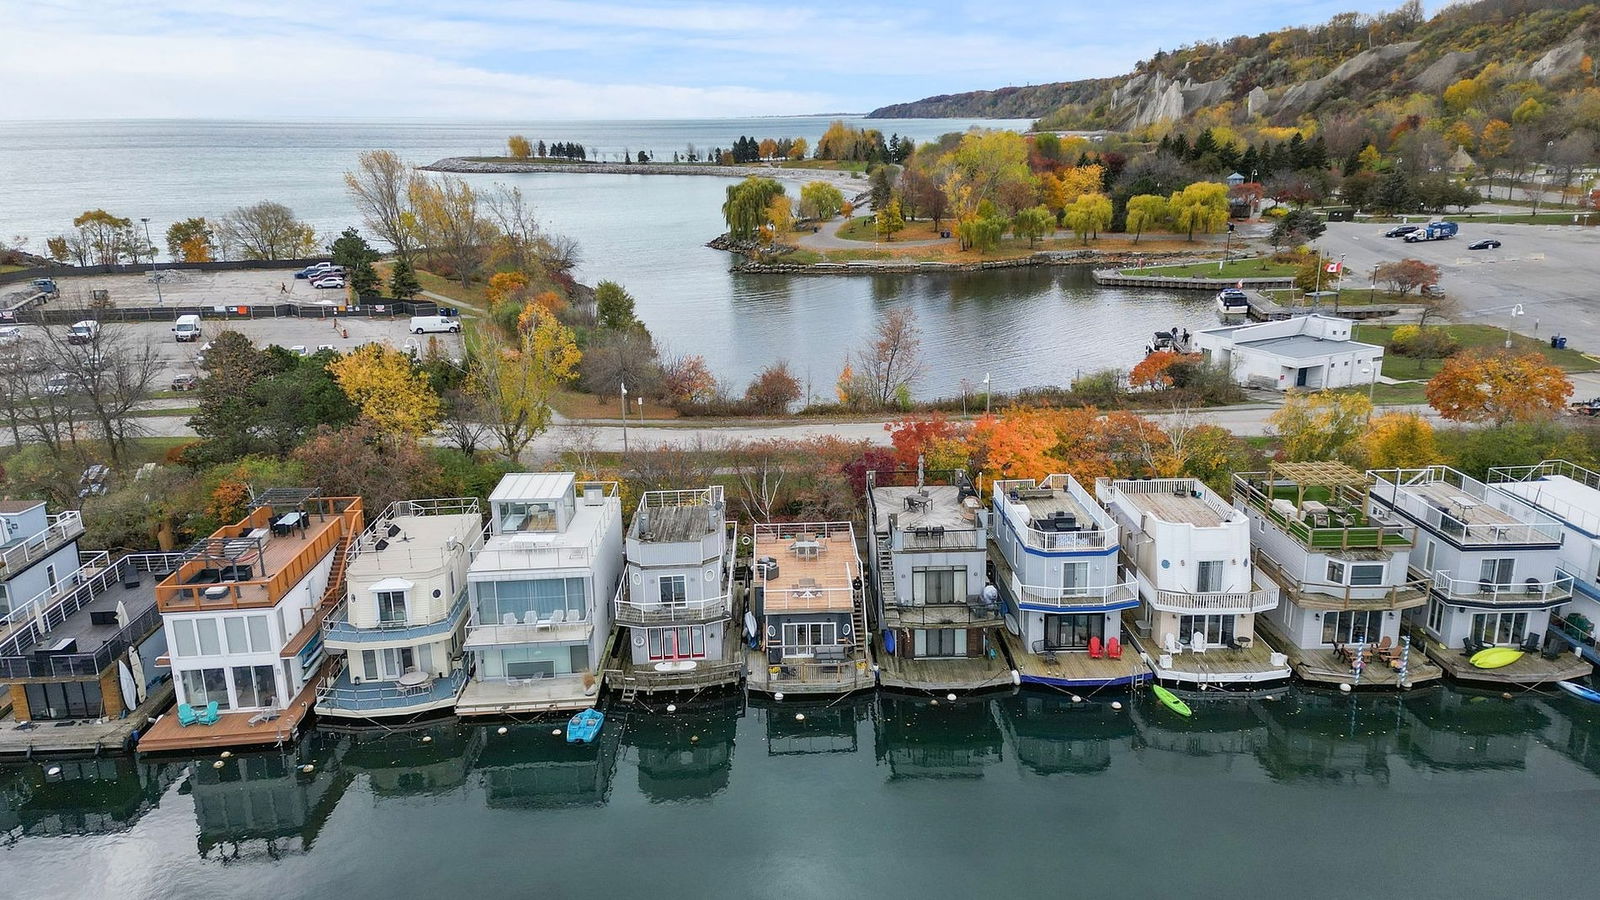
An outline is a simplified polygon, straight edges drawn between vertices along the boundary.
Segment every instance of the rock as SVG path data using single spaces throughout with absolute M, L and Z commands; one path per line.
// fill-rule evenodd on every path
M 1414 87 L 1425 92 L 1436 93 L 1441 92 L 1457 79 L 1457 73 L 1477 60 L 1478 51 L 1453 51 L 1444 54 L 1425 69 L 1412 82 Z
M 1542 83 L 1557 79 L 1576 72 L 1577 68 L 1585 53 L 1585 46 L 1582 37 L 1575 37 L 1550 50 L 1530 67 L 1529 74 L 1532 78 Z
M 1421 45 L 1417 40 L 1382 46 L 1365 51 L 1345 61 L 1321 78 L 1292 85 L 1287 89 L 1272 112 L 1297 111 L 1308 109 L 1318 101 L 1328 89 L 1356 78 L 1376 66 L 1396 62 L 1403 59 Z
M 1266 91 L 1258 85 L 1247 94 L 1245 101 L 1248 115 L 1252 117 L 1265 114 L 1270 99 Z

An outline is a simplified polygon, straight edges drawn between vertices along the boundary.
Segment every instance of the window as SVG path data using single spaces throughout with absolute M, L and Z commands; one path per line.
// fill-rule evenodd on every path
M 1337 584 L 1345 584 L 1346 567 L 1344 563 L 1337 561 L 1330 560 L 1327 565 L 1327 578 L 1330 583 Z
M 964 603 L 968 597 L 967 584 L 967 570 L 963 567 L 919 567 L 913 569 L 913 580 L 912 601 L 917 604 L 945 604 Z
M 655 660 L 695 659 L 706 656 L 704 627 L 699 625 L 670 628 L 657 628 L 647 629 L 647 647 L 649 658 Z
M 1191 641 L 1195 633 L 1201 633 L 1208 645 L 1218 646 L 1230 643 L 1234 640 L 1236 616 L 1232 615 L 1211 615 L 1205 616 L 1185 615 L 1180 617 L 1180 640 Z
M 250 652 L 246 635 L 246 624 L 243 617 L 232 616 L 222 619 L 229 654 L 242 654 Z
M 417 647 L 417 665 L 420 670 L 424 672 L 432 672 L 434 667 L 433 662 L 433 649 L 431 644 L 426 644 Z
M 1322 644 L 1344 643 L 1360 644 L 1365 643 L 1374 643 L 1380 639 L 1383 612 L 1378 610 L 1362 611 L 1324 612 L 1322 620 Z
M 1089 564 L 1085 562 L 1069 562 L 1063 564 L 1063 575 L 1062 586 L 1064 594 L 1070 596 L 1081 596 L 1088 592 Z
M 1512 584 L 1514 567 L 1514 558 L 1501 558 L 1499 559 L 1485 559 L 1481 561 L 1480 570 L 1480 586 L 1490 586 L 1500 589 L 1508 588 Z
M 965 629 L 916 629 L 914 633 L 914 655 L 918 657 L 965 657 L 967 648 L 967 633 Z
M 1082 650 L 1087 648 L 1091 638 L 1104 638 L 1104 615 L 1099 613 L 1090 614 L 1068 615 L 1046 614 L 1044 618 L 1044 635 L 1045 646 L 1050 649 Z
M 837 645 L 837 625 L 832 622 L 802 622 L 798 623 L 784 623 L 783 628 L 782 655 L 788 657 L 812 657 L 818 649 Z
M 379 674 L 377 655 L 377 651 L 373 650 L 362 650 L 363 676 L 364 680 L 378 680 Z
M 32 683 L 24 685 L 30 718 L 37 720 L 92 718 L 105 714 L 99 682 L 95 681 L 80 682 L 60 682 Z
M 218 703 L 220 708 L 225 710 L 231 708 L 227 683 L 227 672 L 222 668 L 184 670 L 180 673 L 184 690 L 184 700 L 192 707 L 202 707 L 213 701 Z
M 1528 612 L 1502 612 L 1500 613 L 1477 613 L 1472 616 L 1470 636 L 1479 642 L 1499 644 L 1511 644 L 1520 643 L 1526 635 Z
M 180 657 L 189 657 L 196 656 L 198 652 L 193 621 L 188 619 L 173 619 L 174 655 Z
M 571 645 L 569 649 L 569 663 L 571 672 L 586 672 L 590 669 L 589 654 L 589 647 L 585 645 Z
M 404 624 L 407 619 L 405 592 L 401 591 L 381 591 L 376 594 L 378 610 L 378 617 L 380 624 Z
M 665 604 L 683 604 L 686 599 L 686 585 L 687 581 L 685 575 L 674 575 L 670 576 L 663 576 L 658 580 L 660 603 Z
M 1221 592 L 1223 588 L 1223 572 L 1224 562 L 1220 560 L 1202 561 L 1197 564 L 1197 593 L 1208 593 Z
M 250 651 L 256 653 L 271 652 L 273 649 L 270 638 L 268 619 L 265 615 L 248 616 L 246 620 L 249 635 Z
M 1428 609 L 1427 624 L 1430 630 L 1437 634 L 1441 632 L 1444 609 L 1444 604 L 1436 598 L 1430 598 Z
M 235 691 L 239 708 L 260 708 L 274 706 L 276 687 L 274 680 L 274 667 L 270 665 L 236 667 L 232 669 Z
M 210 656 L 220 654 L 221 650 L 215 618 L 201 618 L 193 620 L 198 635 L 199 655 Z
M 1430 576 L 1432 575 L 1435 561 L 1435 551 L 1436 547 L 1435 542 L 1430 539 L 1426 541 L 1423 570 Z
M 1384 583 L 1385 567 L 1381 564 L 1360 564 L 1351 566 L 1351 576 L 1350 585 L 1355 586 L 1379 586 Z
M 534 614 L 535 620 L 551 618 L 556 609 L 565 609 L 567 622 L 583 621 L 587 618 L 584 587 L 584 579 L 578 578 L 480 582 L 474 585 L 479 623 L 501 624 L 508 613 L 519 622 L 525 622 L 529 613 Z

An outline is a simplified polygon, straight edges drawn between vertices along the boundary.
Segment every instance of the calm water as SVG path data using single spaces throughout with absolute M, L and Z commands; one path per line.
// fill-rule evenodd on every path
M 1051 885 L 1071 895 L 1345 897 L 1379 888 L 1412 897 L 1503 896 L 1517 891 L 1564 897 L 1592 878 L 1594 810 L 1600 784 L 1600 709 L 1562 696 L 1501 697 L 1439 688 L 1404 697 L 1301 692 L 1276 701 L 1208 700 L 1185 722 L 1138 695 L 1119 713 L 1103 701 L 1076 706 L 1056 692 L 939 704 L 880 695 L 833 704 L 729 705 L 674 715 L 614 714 L 594 747 L 569 748 L 544 725 L 473 727 L 446 724 L 415 731 L 354 735 L 315 733 L 291 754 L 246 754 L 225 762 L 115 760 L 37 763 L 0 769 L 0 873 L 7 897 L 152 897 L 643 896 L 803 897 L 808 896 L 1039 896 Z
M 862 342 L 884 309 L 900 306 L 915 308 L 924 332 L 929 370 L 917 392 L 924 397 L 960 394 L 963 380 L 977 386 L 990 371 L 996 391 L 1067 382 L 1079 369 L 1132 366 L 1157 328 L 1215 324 L 1210 299 L 1193 293 L 1096 289 L 1083 271 L 1022 270 L 960 276 L 760 277 L 731 274 L 729 255 L 702 246 L 723 229 L 719 210 L 727 181 L 720 178 L 551 174 L 473 177 L 478 183 L 517 183 L 532 200 L 546 226 L 578 238 L 584 253 L 579 275 L 588 282 L 610 277 L 638 296 L 640 314 L 660 340 L 675 352 L 702 354 L 718 376 L 740 391 L 757 370 L 782 357 L 827 397 L 850 348 Z M 701 148 L 730 144 L 739 134 L 819 137 L 829 119 L 814 117 L 674 122 L 467 124 L 341 121 L 306 123 L 132 121 L 116 122 L 0 123 L 0 235 L 28 235 L 35 250 L 85 208 L 102 207 L 129 217 L 149 216 L 157 237 L 173 219 L 212 215 L 264 199 L 282 200 L 329 235 L 357 221 L 340 179 L 362 149 L 390 148 L 416 164 L 451 155 L 495 153 L 509 132 L 599 146 L 604 154 L 646 148 L 666 157 L 691 141 Z M 949 120 L 851 121 L 924 139 L 973 126 L 1019 127 L 1021 122 Z

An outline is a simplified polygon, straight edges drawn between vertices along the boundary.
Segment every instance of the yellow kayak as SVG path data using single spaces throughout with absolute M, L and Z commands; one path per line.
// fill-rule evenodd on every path
M 1490 647 L 1474 654 L 1469 660 L 1474 667 L 1480 669 L 1494 669 L 1503 667 L 1515 662 L 1525 655 L 1523 651 L 1510 647 Z

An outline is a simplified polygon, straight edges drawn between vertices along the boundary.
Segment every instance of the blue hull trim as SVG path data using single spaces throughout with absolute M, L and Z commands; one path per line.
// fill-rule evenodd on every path
M 1082 679 L 1054 678 L 1021 674 L 1021 680 L 1024 685 L 1029 684 L 1052 687 L 1087 688 L 1097 688 L 1123 686 L 1134 686 L 1148 681 L 1152 676 L 1148 673 L 1137 673 L 1123 678 L 1109 679 Z

